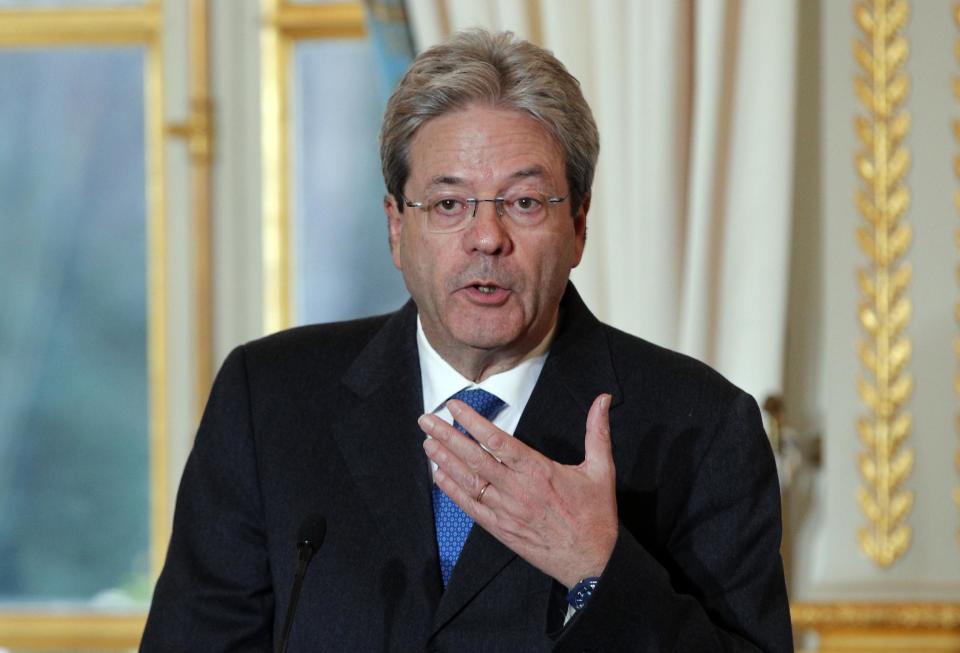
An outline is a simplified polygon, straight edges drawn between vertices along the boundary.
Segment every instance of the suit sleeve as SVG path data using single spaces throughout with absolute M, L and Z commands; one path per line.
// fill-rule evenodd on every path
M 666 560 L 656 558 L 621 524 L 614 552 L 589 603 L 561 630 L 554 651 L 755 651 L 780 652 L 793 650 L 789 608 L 779 550 L 781 534 L 779 487 L 774 462 L 754 400 L 741 393 L 720 423 L 702 457 L 682 509 L 665 539 Z
M 171 540 L 166 561 L 156 587 L 140 649 L 143 653 L 164 653 L 226 651 L 271 651 L 274 599 L 264 532 L 262 508 L 251 417 L 251 405 L 243 348 L 238 348 L 227 358 L 216 380 L 180 485 Z

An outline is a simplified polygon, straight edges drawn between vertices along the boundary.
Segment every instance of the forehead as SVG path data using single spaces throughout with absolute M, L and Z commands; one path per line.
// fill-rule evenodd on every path
M 420 190 L 438 185 L 460 185 L 478 188 L 492 185 L 498 189 L 516 180 L 537 177 L 553 191 L 560 192 L 566 188 L 563 150 L 545 127 L 526 112 L 486 106 L 472 106 L 433 118 L 420 127 L 410 144 L 410 175 L 407 188 Z

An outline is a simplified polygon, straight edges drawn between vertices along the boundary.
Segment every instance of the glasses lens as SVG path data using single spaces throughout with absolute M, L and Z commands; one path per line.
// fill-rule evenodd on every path
M 473 211 L 472 205 L 467 198 L 456 196 L 443 195 L 429 198 L 426 203 L 427 224 L 429 231 L 440 232 L 455 231 L 463 227 Z
M 520 226 L 533 226 L 538 224 L 546 218 L 550 205 L 548 197 L 539 191 L 521 191 L 523 192 L 512 193 L 504 198 L 503 205 L 508 216 Z

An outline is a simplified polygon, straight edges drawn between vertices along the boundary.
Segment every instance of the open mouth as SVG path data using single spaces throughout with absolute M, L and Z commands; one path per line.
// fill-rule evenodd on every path
M 469 297 L 471 297 L 473 302 L 484 305 L 499 305 L 505 301 L 511 292 L 507 289 L 494 283 L 484 282 L 478 282 L 466 286 L 465 289 Z

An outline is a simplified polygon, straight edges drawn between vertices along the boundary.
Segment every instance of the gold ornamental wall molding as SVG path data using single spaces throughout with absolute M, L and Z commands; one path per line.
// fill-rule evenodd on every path
M 909 114 L 900 108 L 908 92 L 909 78 L 902 69 L 909 50 L 903 31 L 910 12 L 907 0 L 861 0 L 854 4 L 854 17 L 863 37 L 853 41 L 853 55 L 862 72 L 854 77 L 854 90 L 863 110 L 853 120 L 860 147 L 855 156 L 855 167 L 862 183 L 855 193 L 855 204 L 863 220 L 856 230 L 856 240 L 868 262 L 857 271 L 860 291 L 859 319 L 863 333 L 857 351 L 864 370 L 857 382 L 859 394 L 868 412 L 859 419 L 856 427 L 863 445 L 858 466 L 862 480 L 857 500 L 869 523 L 859 529 L 858 536 L 861 551 L 879 567 L 889 567 L 907 551 L 913 534 L 905 519 L 913 505 L 913 493 L 903 487 L 913 468 L 913 453 L 905 444 L 912 430 L 912 416 L 903 408 L 913 392 L 913 377 L 907 369 L 913 345 L 903 332 L 911 317 L 912 305 L 906 293 L 911 277 L 911 266 L 902 259 L 912 240 L 911 226 L 904 218 L 911 197 L 903 181 L 910 164 L 910 153 L 901 143 L 911 127 Z
M 939 602 L 875 603 L 818 602 L 814 603 L 795 603 L 790 608 L 795 633 L 816 633 L 816 645 L 815 649 L 799 648 L 796 651 L 830 653 L 878 653 L 933 652 L 954 653 L 960 650 L 960 604 Z
M 798 602 L 791 605 L 791 619 L 796 630 L 838 628 L 908 628 L 953 630 L 960 629 L 960 603 L 924 602 L 893 603 L 825 602 Z

